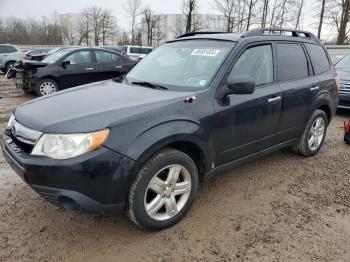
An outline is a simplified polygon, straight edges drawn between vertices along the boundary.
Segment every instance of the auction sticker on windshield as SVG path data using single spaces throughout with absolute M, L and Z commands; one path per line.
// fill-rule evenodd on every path
M 220 51 L 221 50 L 215 49 L 209 48 L 211 49 L 196 49 L 190 54 L 193 56 L 207 56 L 214 57 L 218 55 Z

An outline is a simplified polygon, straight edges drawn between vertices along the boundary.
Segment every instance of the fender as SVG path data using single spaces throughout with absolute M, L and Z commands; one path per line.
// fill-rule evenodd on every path
M 136 138 L 130 145 L 127 150 L 126 155 L 131 158 L 136 160 L 141 163 L 148 159 L 151 155 L 170 144 L 176 142 L 189 142 L 197 146 L 202 152 L 206 160 L 215 159 L 211 152 L 214 152 L 213 146 L 209 139 L 209 137 L 205 130 L 200 125 L 200 124 L 190 120 L 174 120 L 154 126 L 145 131 Z

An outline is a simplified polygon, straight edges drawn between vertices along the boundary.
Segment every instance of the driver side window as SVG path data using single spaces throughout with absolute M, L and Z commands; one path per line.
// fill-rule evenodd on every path
M 272 48 L 270 44 L 252 47 L 245 50 L 238 59 L 232 69 L 227 79 L 234 80 L 235 77 L 248 76 L 254 79 L 256 86 L 259 86 L 271 83 L 273 82 L 273 63 Z

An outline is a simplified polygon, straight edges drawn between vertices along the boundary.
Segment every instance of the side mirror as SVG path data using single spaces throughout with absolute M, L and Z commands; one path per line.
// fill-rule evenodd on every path
M 227 88 L 225 94 L 225 95 L 236 94 L 251 94 L 254 92 L 256 85 L 255 87 L 255 82 L 253 78 L 249 76 L 240 76 L 230 79 L 229 77 L 227 80 Z
M 68 65 L 70 65 L 70 61 L 69 60 L 65 60 L 60 63 L 63 68 L 64 68 Z

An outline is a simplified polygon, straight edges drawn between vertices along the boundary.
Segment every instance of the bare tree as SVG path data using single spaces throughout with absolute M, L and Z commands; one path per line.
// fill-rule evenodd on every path
M 300 3 L 297 13 L 297 18 L 295 26 L 295 29 L 298 29 L 299 28 L 300 20 L 302 12 L 304 5 L 304 0 L 301 0 Z
M 129 15 L 131 19 L 131 42 L 133 43 L 135 42 L 135 38 L 136 36 L 135 31 L 137 23 L 137 18 L 140 16 L 141 12 L 141 8 L 142 4 L 141 0 L 125 0 L 123 7 L 125 10 Z
M 184 13 L 186 17 L 185 20 L 185 32 L 188 33 L 194 31 L 193 28 L 193 24 L 194 16 L 198 8 L 197 4 L 197 0 L 184 0 Z
M 247 2 L 248 8 L 247 23 L 246 30 L 248 31 L 250 27 L 252 15 L 253 15 L 254 8 L 257 3 L 257 0 L 248 0 L 248 4 Z
M 324 15 L 325 9 L 326 0 L 321 0 L 321 8 L 319 21 L 318 28 L 317 37 L 320 38 L 321 36 L 321 32 L 323 24 L 324 19 Z
M 339 24 L 339 31 L 337 40 L 337 44 L 339 45 L 343 45 L 345 42 L 347 38 L 347 25 L 349 21 L 350 2 L 350 0 L 342 0 L 341 5 L 341 16 Z
M 266 27 L 266 24 L 269 7 L 269 0 L 263 0 L 263 6 L 262 15 L 261 26 L 262 28 Z
M 79 35 L 79 38 L 78 45 L 81 45 L 84 41 L 87 47 L 88 46 L 90 45 L 90 39 L 92 31 L 92 29 L 90 25 L 90 12 L 89 14 L 88 10 L 84 9 L 81 13 L 81 18 L 80 18 L 77 26 L 77 30 Z
M 72 20 L 71 19 L 68 15 L 63 15 L 65 16 L 61 16 L 60 21 L 61 30 L 63 41 L 64 41 L 70 45 L 75 45 L 77 40 Z
M 235 22 L 236 20 L 234 14 L 235 16 L 235 10 L 236 4 L 235 0 L 215 0 L 215 3 L 217 11 L 221 13 L 224 17 L 226 21 L 226 32 L 232 32 L 234 27 Z
M 160 21 L 160 17 L 153 14 L 150 8 L 145 8 L 143 11 L 143 19 L 146 29 L 145 27 L 147 42 L 148 47 L 153 45 L 153 40 L 155 40 L 156 31 L 157 27 L 158 26 Z
M 114 28 L 117 28 L 116 22 L 113 17 L 110 10 L 104 9 L 103 9 L 101 13 L 100 25 L 100 29 L 102 45 L 106 45 L 106 40 L 110 39 L 114 37 L 115 32 Z

